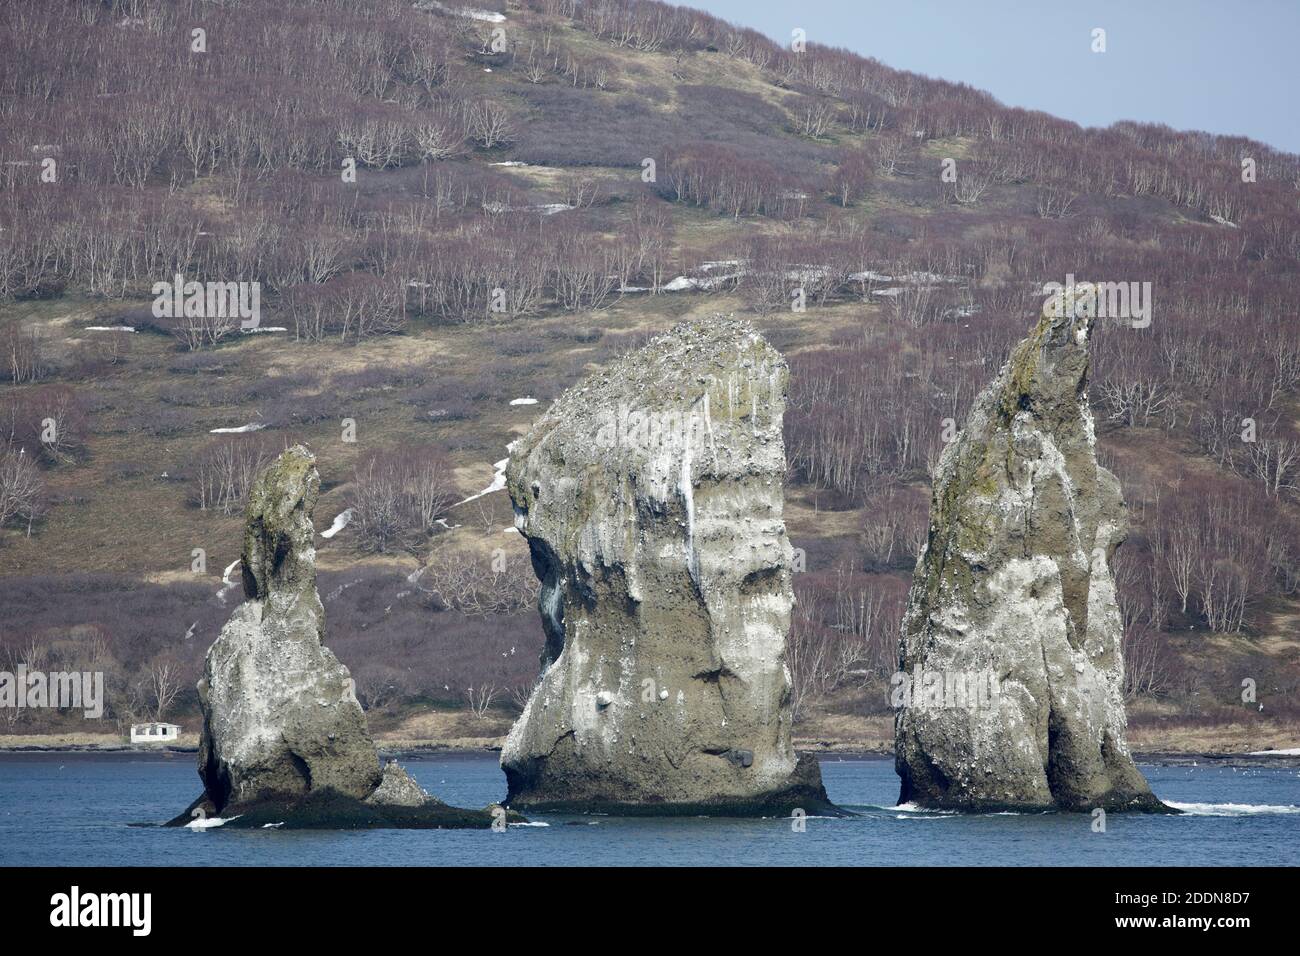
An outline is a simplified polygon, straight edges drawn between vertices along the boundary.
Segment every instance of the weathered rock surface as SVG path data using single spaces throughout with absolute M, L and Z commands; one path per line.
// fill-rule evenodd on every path
M 268 798 L 293 798 L 325 786 L 362 800 L 382 782 L 379 761 L 360 706 L 352 692 L 347 670 L 323 643 L 324 613 L 316 588 L 314 533 L 311 517 L 320 486 L 313 457 L 302 448 L 288 450 L 258 476 L 248 498 L 241 574 L 246 597 L 209 651 L 199 692 L 205 720 L 200 747 L 200 776 L 219 810 Z
M 382 769 L 347 669 L 323 643 L 324 611 L 317 590 L 312 516 L 320 481 L 313 455 L 300 445 L 285 451 L 257 477 L 248 499 L 242 559 L 245 599 L 209 649 L 198 689 L 204 720 L 198 763 L 205 794 L 173 823 L 186 824 L 197 810 L 210 817 L 237 818 L 246 825 L 267 818 L 288 826 L 491 825 L 490 812 L 454 810 L 429 797 L 395 762 Z
M 1122 691 L 1122 629 L 1112 568 L 1114 553 L 1126 535 L 1125 508 L 1117 478 L 1097 463 L 1093 422 L 1087 403 L 1088 344 L 1093 325 L 1086 301 L 1069 291 L 1017 347 L 995 381 L 977 397 L 963 432 L 942 453 L 935 475 L 928 542 L 918 560 L 902 626 L 900 664 L 904 673 L 938 675 L 930 689 L 912 687 L 912 701 L 896 715 L 896 768 L 902 780 L 900 802 L 963 810 L 1032 809 L 1164 811 L 1128 753 Z M 974 684 L 992 678 L 994 692 L 979 701 L 952 699 L 963 678 Z
M 717 315 L 684 323 L 564 394 L 512 448 L 506 483 L 541 586 L 539 603 L 546 637 L 541 678 L 501 753 L 512 806 L 583 812 L 773 814 L 830 809 L 815 758 L 797 756 L 791 742 L 790 679 L 784 656 L 792 603 L 791 550 L 783 520 L 785 361 L 750 326 Z
M 390 760 L 383 767 L 381 784 L 365 799 L 367 803 L 374 805 L 389 806 L 420 807 L 433 799 L 395 760 Z

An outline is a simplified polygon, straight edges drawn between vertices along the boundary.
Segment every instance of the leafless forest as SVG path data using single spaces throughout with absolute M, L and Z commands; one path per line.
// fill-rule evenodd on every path
M 788 522 L 803 559 L 790 655 L 801 718 L 883 714 L 909 576 L 926 534 L 930 467 L 1040 307 L 1047 281 L 1150 282 L 1153 319 L 1144 327 L 1109 326 L 1094 340 L 1091 394 L 1104 463 L 1121 478 L 1134 526 L 1118 564 L 1131 700 L 1139 719 L 1207 724 L 1293 718 L 1300 709 L 1300 158 L 1254 141 L 1131 123 L 1093 130 L 814 42 L 798 52 L 688 8 L 638 0 L 477 0 L 475 15 L 410 0 L 15 0 L 0 14 L 0 666 L 105 670 L 110 720 L 192 715 L 203 652 L 241 595 L 221 577 L 236 555 L 242 499 L 257 468 L 292 440 L 318 448 L 325 482 L 318 530 L 348 510 L 347 524 L 320 543 L 330 644 L 356 676 L 362 703 L 395 719 L 428 707 L 511 713 L 526 696 L 541 644 L 532 574 L 502 491 L 479 497 L 507 443 L 545 403 L 592 370 L 693 310 L 746 312 L 790 359 Z M 245 332 L 236 317 L 155 315 L 153 285 L 184 280 L 260 284 L 261 329 Z M 72 716 L 3 711 L 0 734 L 75 728 Z M 1269 712 L 1241 705 L 1243 676 L 1268 689 Z

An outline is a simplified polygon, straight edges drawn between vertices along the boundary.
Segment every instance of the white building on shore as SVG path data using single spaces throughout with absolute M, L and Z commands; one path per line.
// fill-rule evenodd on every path
M 130 733 L 130 743 L 135 744 L 166 743 L 176 742 L 181 729 L 179 725 L 159 722 L 152 722 L 132 725 Z

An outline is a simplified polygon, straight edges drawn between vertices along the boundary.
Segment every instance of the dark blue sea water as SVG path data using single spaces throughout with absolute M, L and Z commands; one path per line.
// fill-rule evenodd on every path
M 805 832 L 793 832 L 789 819 L 744 820 L 535 817 L 537 825 L 513 826 L 507 831 L 382 831 L 342 832 L 191 830 L 128 827 L 129 823 L 167 820 L 187 806 L 200 789 L 193 756 L 42 754 L 0 755 L 0 865 L 699 865 L 1300 865 L 1300 769 L 1142 766 L 1157 795 L 1190 812 L 1178 817 L 1110 814 L 1104 834 L 1093 832 L 1091 816 L 1080 814 L 958 816 L 896 809 L 897 783 L 891 759 L 825 759 L 821 766 L 831 799 L 861 814 L 851 819 L 807 819 Z M 426 790 L 455 805 L 483 806 L 504 797 L 504 779 L 493 755 L 448 755 L 403 761 Z

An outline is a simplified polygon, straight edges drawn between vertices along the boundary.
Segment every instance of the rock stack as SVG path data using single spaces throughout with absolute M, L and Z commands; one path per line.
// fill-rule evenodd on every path
M 541 587 L 540 609 L 546 638 L 540 679 L 501 753 L 512 807 L 584 812 L 744 815 L 832 812 L 814 757 L 796 755 L 791 742 L 791 683 L 784 652 L 792 605 L 791 550 L 783 520 L 785 362 L 752 327 L 728 317 L 688 320 L 565 393 L 512 448 L 506 484 Z
M 222 818 L 231 826 L 346 827 L 467 827 L 492 825 L 493 813 L 452 808 L 429 796 L 395 761 L 382 767 L 347 669 L 323 643 L 324 611 L 317 591 L 312 514 L 320 482 L 313 455 L 300 445 L 287 450 L 257 476 L 248 498 L 242 560 L 245 597 L 208 651 L 198 690 L 204 721 L 198 761 L 205 793 L 171 824 L 184 825 L 196 818 Z
M 1097 462 L 1093 421 L 1086 398 L 1093 300 L 1072 287 L 1047 306 L 1032 333 L 1016 347 L 995 381 L 977 397 L 963 431 L 942 453 L 934 478 L 928 541 L 918 560 L 901 631 L 900 667 L 911 698 L 896 714 L 896 768 L 902 780 L 900 802 L 970 811 L 1041 809 L 1166 811 L 1134 764 L 1125 740 L 1126 720 L 1122 696 L 1122 627 L 1112 566 L 1127 529 L 1119 481 Z

